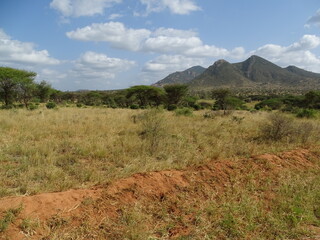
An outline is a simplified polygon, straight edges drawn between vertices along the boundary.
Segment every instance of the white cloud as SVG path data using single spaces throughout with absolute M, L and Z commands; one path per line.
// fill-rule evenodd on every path
M 115 58 L 111 58 L 104 54 L 89 51 L 85 53 L 79 58 L 75 61 L 73 70 L 72 71 L 72 75 L 78 76 L 78 78 L 91 80 L 94 79 L 101 79 L 99 80 L 111 79 L 115 77 L 117 73 L 122 72 L 129 70 L 133 65 L 134 67 L 135 62 L 124 59 Z
M 137 51 L 141 48 L 141 44 L 144 40 L 150 36 L 151 32 L 145 29 L 130 29 L 125 27 L 122 23 L 118 22 L 110 22 L 106 23 L 95 23 L 89 26 L 83 27 L 85 28 L 80 28 L 74 31 L 68 32 L 66 34 L 69 38 L 84 41 L 97 41 L 95 42 L 101 41 L 108 42 L 114 47 L 133 51 Z
M 68 0 L 54 0 L 50 3 L 50 7 L 58 11 L 65 17 L 73 17 L 88 16 L 92 16 L 96 14 L 103 14 L 105 8 L 109 8 L 110 7 L 114 4 L 120 3 L 123 1 L 121 0 Z
M 44 68 L 37 72 L 37 77 L 35 78 L 39 81 L 45 80 L 46 81 L 54 84 L 59 82 L 67 77 L 67 75 L 66 73 L 55 70 L 54 69 Z
M 294 65 L 299 67 L 305 69 L 316 72 L 320 72 L 320 58 L 310 51 L 311 50 L 316 48 L 320 46 L 320 37 L 313 35 L 304 35 L 299 41 L 292 44 L 288 46 L 283 46 L 272 44 L 268 44 L 261 47 L 256 50 L 251 52 L 251 54 L 259 55 L 260 56 L 266 58 L 271 61 L 283 67 L 290 65 Z
M 202 41 L 197 37 L 183 38 L 179 37 L 175 37 L 159 36 L 160 37 L 153 38 L 149 38 L 145 41 L 144 45 L 144 49 L 147 51 L 162 53 L 173 53 L 177 54 L 182 53 L 188 50 L 202 45 Z
M 182 15 L 188 14 L 194 11 L 197 11 L 201 9 L 199 6 L 197 6 L 193 0 L 140 0 L 140 2 L 144 5 L 146 5 L 146 14 L 150 14 L 152 12 L 160 12 L 166 9 L 169 9 L 173 14 L 177 14 Z
M 110 20 L 114 20 L 122 17 L 124 15 L 120 14 L 112 14 L 107 18 Z
M 320 37 L 313 35 L 304 35 L 300 40 L 300 41 L 294 43 L 287 48 L 288 51 L 293 51 L 306 50 L 310 50 L 315 48 L 319 46 L 320 44 Z
M 320 9 L 319 9 L 314 16 L 310 17 L 307 22 L 306 26 L 309 27 L 312 25 L 314 25 L 320 27 Z
M 51 57 L 50 56 L 47 50 L 36 50 L 34 44 L 11 39 L 11 37 L 6 34 L 1 28 L 0 31 L 0 64 L 11 64 L 30 65 L 34 65 L 38 64 L 45 65 L 50 65 L 59 64 L 60 61 Z
M 186 58 L 185 56 L 177 55 L 161 55 L 155 59 L 147 62 L 144 67 L 143 71 L 147 71 L 145 72 L 152 71 L 150 72 L 156 71 L 154 72 L 163 71 L 169 71 L 173 70 L 174 71 L 185 70 L 186 68 L 194 66 L 203 64 L 203 59 L 195 58 Z
M 226 57 L 237 58 L 241 58 L 241 54 L 245 51 L 241 48 L 237 48 L 231 51 L 211 45 L 205 45 L 198 36 L 197 32 L 190 30 L 182 30 L 170 28 L 159 28 L 152 32 L 152 31 L 145 29 L 134 29 L 126 28 L 123 23 L 117 22 L 110 22 L 106 23 L 97 23 L 66 33 L 69 38 L 84 41 L 100 41 L 109 42 L 112 47 L 133 51 L 149 52 L 174 55 L 184 55 L 188 57 L 217 57 L 221 58 Z
M 228 56 L 230 53 L 227 49 L 221 48 L 216 47 L 212 45 L 200 45 L 186 50 L 185 54 L 189 56 L 206 57 L 223 58 Z

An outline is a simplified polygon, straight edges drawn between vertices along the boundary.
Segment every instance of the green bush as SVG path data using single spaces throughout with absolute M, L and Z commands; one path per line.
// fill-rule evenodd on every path
M 262 109 L 269 108 L 273 110 L 280 109 L 283 105 L 283 103 L 281 99 L 277 98 L 271 98 L 273 99 L 268 99 L 261 102 L 255 105 L 255 109 L 259 110 Z
M 130 109 L 139 109 L 139 105 L 135 104 L 131 104 L 133 105 L 130 105 Z
M 46 105 L 47 110 L 48 109 L 52 109 L 56 108 L 56 104 L 53 102 L 48 102 Z
M 170 104 L 167 108 L 168 111 L 173 111 L 177 109 L 177 105 L 175 104 Z
M 30 104 L 28 107 L 29 110 L 34 110 L 38 109 L 38 105 L 34 104 Z
M 316 115 L 316 111 L 312 109 L 301 109 L 296 115 L 297 117 L 302 118 L 314 118 Z
M 175 113 L 176 113 L 177 116 L 192 116 L 193 114 L 193 112 L 191 108 L 183 107 L 185 108 L 176 109 Z

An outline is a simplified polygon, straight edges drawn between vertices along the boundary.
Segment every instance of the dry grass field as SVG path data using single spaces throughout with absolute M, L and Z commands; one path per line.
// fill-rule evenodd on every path
M 122 181 L 129 181 L 134 174 L 147 174 L 151 172 L 165 176 L 179 172 L 183 178 L 164 190 L 165 195 L 157 194 L 133 201 L 124 202 L 116 197 L 115 190 L 100 190 L 98 199 L 89 197 L 85 198 L 86 193 L 77 195 L 84 209 L 103 209 L 107 212 L 107 203 L 115 207 L 118 203 L 107 202 L 112 198 L 123 204 L 112 214 L 102 217 L 97 212 L 95 227 L 87 223 L 78 227 L 76 232 L 68 228 L 66 222 L 73 222 L 74 218 L 43 219 L 39 220 L 31 219 L 24 212 L 24 216 L 19 218 L 20 224 L 14 224 L 30 239 L 213 239 L 296 239 L 300 237 L 312 235 L 310 227 L 320 227 L 320 191 L 319 186 L 320 132 L 319 119 L 299 119 L 279 113 L 238 111 L 229 113 L 197 111 L 191 116 L 179 116 L 172 112 L 157 110 L 140 110 L 93 108 L 61 108 L 55 110 L 41 109 L 32 111 L 22 110 L 0 110 L 0 200 L 13 199 L 7 197 L 21 195 L 30 196 L 42 193 L 65 191 L 69 189 L 88 189 L 94 186 L 113 186 Z M 13 220 L 22 211 L 27 211 L 22 202 L 21 209 L 10 208 L 0 214 L 0 239 L 10 239 L 5 233 Z M 256 163 L 256 158 L 250 157 L 265 154 L 277 154 L 293 150 L 298 154 L 304 153 L 303 160 L 282 165 L 281 160 L 286 161 L 289 157 L 281 157 L 276 162 L 267 158 Z M 208 166 L 213 175 L 208 175 L 210 186 L 199 184 L 204 179 L 200 177 L 197 185 L 190 177 L 203 170 L 203 166 Z M 135 181 L 133 185 L 126 185 L 130 192 L 141 183 Z M 164 186 L 158 185 L 161 179 L 153 185 L 160 189 Z M 49 238 L 41 238 L 35 232 L 43 234 Z M 163 184 L 169 186 L 171 182 L 165 179 Z M 214 169 L 222 168 L 220 176 Z M 131 199 L 133 195 L 124 195 L 126 199 Z M 242 159 L 252 159 L 253 163 L 247 162 Z M 140 190 L 136 192 L 143 195 L 144 191 Z M 75 222 L 82 222 L 80 216 Z

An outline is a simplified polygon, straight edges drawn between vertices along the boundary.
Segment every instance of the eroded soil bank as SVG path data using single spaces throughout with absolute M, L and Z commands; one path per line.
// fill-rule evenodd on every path
M 303 201 L 301 191 L 305 190 L 313 194 L 320 193 L 315 191 L 314 180 L 320 172 L 320 152 L 304 149 L 300 149 L 278 154 L 266 154 L 238 160 L 218 160 L 210 161 L 202 166 L 195 166 L 180 170 L 175 170 L 141 173 L 101 186 L 97 186 L 90 189 L 75 189 L 63 192 L 47 193 L 31 196 L 6 197 L 0 200 L 0 239 L 51 239 L 187 239 L 302 239 L 319 235 L 320 217 L 320 203 L 310 199 L 309 210 L 299 206 L 298 202 Z M 277 214 L 281 215 L 285 211 L 284 219 L 289 219 L 283 226 L 274 219 Z M 296 189 L 294 184 L 299 177 L 304 185 Z

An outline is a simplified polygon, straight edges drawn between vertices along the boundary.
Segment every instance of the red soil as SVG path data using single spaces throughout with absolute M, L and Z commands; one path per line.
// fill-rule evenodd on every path
M 135 174 L 130 177 L 118 180 L 105 186 L 98 186 L 91 189 L 81 189 L 55 193 L 47 193 L 31 196 L 27 196 L 9 197 L 0 199 L 0 219 L 4 212 L 9 209 L 18 207 L 22 205 L 22 210 L 17 218 L 1 236 L 0 232 L 0 239 L 12 239 L 16 240 L 25 239 L 40 239 L 46 235 L 48 230 L 42 224 L 32 236 L 26 237 L 19 228 L 19 224 L 24 218 L 35 219 L 39 219 L 41 223 L 45 223 L 56 216 L 63 217 L 68 217 L 73 220 L 69 223 L 76 225 L 85 217 L 98 224 L 102 219 L 109 218 L 117 218 L 119 209 L 124 206 L 130 206 L 134 203 L 141 202 L 160 202 L 164 199 L 185 191 L 187 192 L 190 187 L 197 187 L 202 193 L 202 198 L 206 199 L 206 192 L 214 192 L 218 193 L 229 187 L 238 175 L 251 173 L 255 174 L 255 181 L 264 181 L 266 178 L 279 176 L 284 171 L 289 170 L 306 171 L 320 167 L 313 161 L 318 161 L 320 157 L 308 150 L 295 150 L 276 155 L 270 154 L 266 154 L 245 159 L 236 160 L 232 161 L 228 160 L 216 160 L 208 163 L 202 166 L 194 167 L 190 167 L 184 170 L 172 170 Z M 188 234 L 189 229 L 182 227 L 178 227 L 170 232 L 170 238 L 176 236 Z M 95 201 L 94 207 L 85 204 L 86 200 Z M 272 198 L 272 194 L 265 193 L 265 198 Z M 179 211 L 173 204 L 172 211 Z

